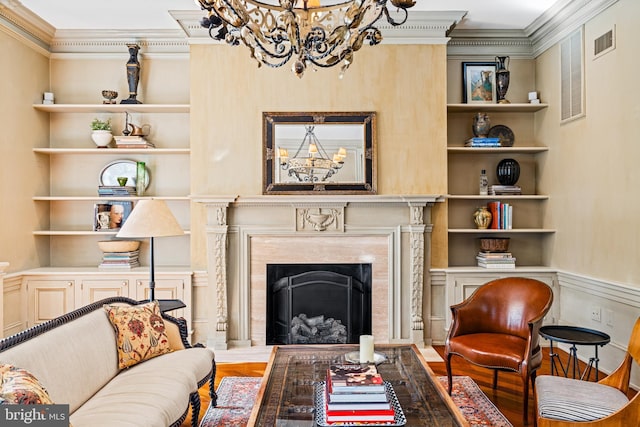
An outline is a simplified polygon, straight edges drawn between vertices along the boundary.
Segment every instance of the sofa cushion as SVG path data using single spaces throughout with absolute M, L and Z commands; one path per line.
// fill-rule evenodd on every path
M 122 371 L 81 407 L 71 415 L 70 420 L 75 427 L 94 427 L 131 426 L 169 426 L 184 414 L 189 402 L 189 394 L 197 392 L 198 382 L 205 379 L 211 370 L 214 356 L 213 351 L 207 348 L 191 348 L 170 353 L 145 361 Z
M 620 409 L 628 403 L 628 399 L 625 394 L 613 387 L 591 382 L 556 376 L 543 375 L 538 377 L 536 381 L 536 396 L 538 404 L 538 411 L 541 417 L 559 420 L 583 422 L 597 420 L 612 414 Z
M 0 366 L 1 385 L 0 394 L 0 403 L 17 404 L 53 404 L 46 390 L 40 383 L 35 376 L 28 371 L 24 369 L 16 367 L 10 364 L 4 364 Z
M 70 414 L 112 379 L 119 372 L 116 346 L 115 331 L 104 311 L 100 309 L 88 313 L 68 323 L 59 326 L 41 335 L 0 352 L 0 363 L 8 363 L 26 369 L 34 375 L 47 390 L 51 399 L 58 404 L 70 404 Z
M 117 336 L 118 366 L 122 369 L 132 366 L 138 363 L 172 351 L 170 347 L 163 320 L 160 313 L 158 302 L 154 301 L 134 306 L 106 305 L 105 309 L 111 322 L 115 328 Z

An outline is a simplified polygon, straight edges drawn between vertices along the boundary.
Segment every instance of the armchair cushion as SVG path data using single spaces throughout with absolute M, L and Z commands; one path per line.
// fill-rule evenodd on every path
M 455 341 L 451 341 L 449 348 L 450 353 L 459 354 L 463 356 L 469 354 L 473 354 L 473 363 L 487 368 L 498 369 L 507 369 L 513 371 L 518 372 L 523 359 L 523 355 L 526 352 L 527 340 L 517 336 L 493 333 L 476 333 L 472 334 L 458 336 Z M 495 351 L 500 348 L 500 352 Z
M 621 409 L 629 402 L 627 396 L 616 388 L 592 382 L 556 376 L 543 375 L 536 379 L 536 391 L 539 416 L 546 418 L 567 421 L 585 422 L 597 420 L 608 416 Z

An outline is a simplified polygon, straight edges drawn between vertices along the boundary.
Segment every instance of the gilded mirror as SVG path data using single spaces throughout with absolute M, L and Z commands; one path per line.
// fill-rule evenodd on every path
M 263 194 L 376 194 L 376 116 L 374 112 L 263 112 Z

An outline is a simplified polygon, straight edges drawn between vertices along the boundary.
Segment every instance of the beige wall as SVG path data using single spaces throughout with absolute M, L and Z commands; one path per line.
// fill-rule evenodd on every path
M 342 79 L 338 79 L 339 68 L 309 72 L 300 80 L 286 66 L 280 69 L 258 68 L 245 47 L 234 48 L 224 45 L 192 45 L 191 53 L 191 103 L 192 193 L 200 195 L 257 195 L 262 193 L 262 111 L 376 111 L 378 118 L 377 148 L 378 162 L 378 194 L 446 194 L 446 59 L 445 45 L 384 45 L 364 48 L 355 55 L 355 61 Z M 196 224 L 204 225 L 203 213 L 194 207 L 192 217 L 192 258 L 197 269 L 206 267 L 203 228 L 196 229 Z M 434 233 L 434 246 L 441 247 L 446 236 L 446 223 L 440 221 Z
M 47 58 L 4 32 L 0 29 L 0 50 L 3 59 L 0 63 L 0 126 L 2 132 L 0 138 L 0 158 L 2 162 L 0 169 L 0 196 L 2 200 L 0 207 L 0 261 L 9 262 L 8 272 L 16 271 L 48 264 L 48 254 L 45 241 L 35 239 L 31 232 L 41 224 L 47 224 L 48 212 L 45 207 L 35 205 L 30 197 L 36 194 L 44 194 L 47 190 L 48 162 L 32 153 L 32 147 L 46 145 L 48 137 L 48 120 L 33 109 L 31 104 L 41 102 L 43 93 L 49 89 L 48 73 L 49 69 L 49 62 Z
M 543 101 L 551 105 L 546 111 L 538 114 L 537 130 L 540 140 L 546 142 L 551 151 L 541 165 L 540 191 L 551 195 L 545 223 L 550 227 L 556 228 L 555 241 L 547 253 L 552 265 L 562 270 L 586 276 L 623 283 L 636 287 L 640 287 L 640 264 L 636 261 L 640 250 L 640 201 L 638 197 L 640 178 L 640 149 L 637 126 L 640 121 L 640 110 L 636 87 L 637 71 L 640 67 L 638 52 L 640 4 L 637 0 L 621 0 L 585 25 L 585 52 L 586 116 L 560 126 L 559 49 L 556 45 L 539 57 L 536 64 L 537 88 Z M 610 29 L 613 24 L 617 29 L 617 45 L 615 50 L 597 59 L 593 59 L 593 39 Z

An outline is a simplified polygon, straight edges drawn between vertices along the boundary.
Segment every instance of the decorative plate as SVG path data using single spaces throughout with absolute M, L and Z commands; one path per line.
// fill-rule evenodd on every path
M 137 162 L 130 160 L 117 160 L 106 165 L 101 171 L 99 177 L 100 185 L 109 186 L 118 186 L 119 184 L 117 180 L 118 177 L 128 177 L 129 179 L 127 182 L 129 186 L 135 186 L 136 178 L 136 172 Z M 146 172 L 145 177 L 145 189 L 149 186 L 150 176 L 148 168 L 145 167 Z
M 494 138 L 496 137 L 500 139 L 501 146 L 505 147 L 509 147 L 513 146 L 515 141 L 515 137 L 513 131 L 509 127 L 502 125 L 496 125 L 491 127 L 488 134 L 488 137 Z
M 321 427 L 342 426 L 353 426 L 354 422 L 334 422 L 330 424 L 326 421 L 326 395 L 325 390 L 326 384 L 325 380 L 315 383 L 314 403 L 315 401 L 315 419 L 317 426 Z M 386 389 L 387 395 L 395 413 L 393 422 L 367 423 L 365 424 L 369 427 L 387 427 L 392 426 L 398 427 L 405 426 L 407 421 L 396 395 L 391 384 L 387 381 L 384 382 Z
M 360 355 L 359 351 L 354 351 L 356 352 L 350 352 L 345 354 L 345 360 L 350 363 L 360 363 Z M 374 355 L 374 364 L 378 365 L 386 360 L 386 356 L 383 354 L 375 352 Z

